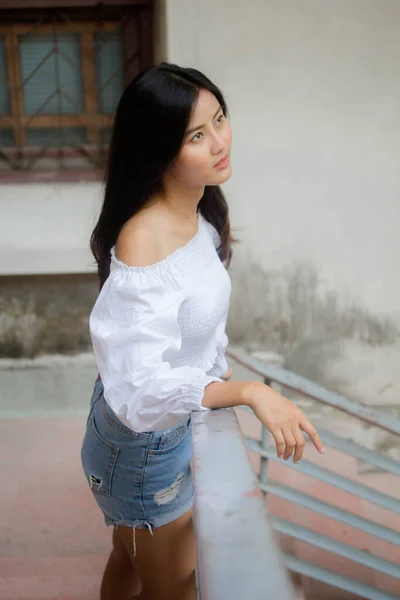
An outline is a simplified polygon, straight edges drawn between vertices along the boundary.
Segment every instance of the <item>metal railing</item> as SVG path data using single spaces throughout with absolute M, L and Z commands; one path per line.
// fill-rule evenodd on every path
M 315 532 L 280 518 L 270 517 L 274 529 L 295 539 L 300 540 L 348 559 L 399 580 L 399 595 L 395 596 L 351 578 L 339 574 L 288 555 L 284 555 L 284 562 L 288 569 L 355 594 L 369 600 L 394 600 L 400 597 L 400 565 L 380 558 L 324 535 Z M 329 391 L 314 382 L 274 364 L 264 364 L 245 352 L 229 350 L 228 354 L 232 359 L 250 371 L 264 378 L 265 383 L 272 385 L 276 384 L 335 408 L 400 437 L 400 421 L 380 411 L 361 405 L 338 394 Z M 270 493 L 348 525 L 398 546 L 400 545 L 400 533 L 318 499 L 290 487 L 269 479 L 267 475 L 268 460 L 278 460 L 275 446 L 269 446 L 270 434 L 264 427 L 261 441 L 245 438 L 249 448 L 261 456 L 260 474 L 260 488 L 265 493 Z M 291 468 L 329 484 L 392 512 L 400 513 L 400 501 L 391 496 L 342 476 L 305 460 L 295 466 L 291 459 L 284 464 Z M 355 458 L 360 459 L 394 475 L 400 476 L 400 463 L 363 447 L 319 427 L 319 432 L 324 444 Z
M 196 497 L 194 512 L 198 559 L 197 578 L 199 600 L 256 600 L 275 598 L 278 589 L 280 600 L 295 600 L 295 594 L 283 562 L 283 558 L 274 538 L 257 478 L 250 463 L 235 412 L 231 409 L 192 413 L 193 443 L 193 455 L 192 466 Z

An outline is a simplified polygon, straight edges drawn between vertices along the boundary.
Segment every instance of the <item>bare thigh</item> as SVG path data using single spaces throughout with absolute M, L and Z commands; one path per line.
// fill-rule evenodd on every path
M 140 600 L 196 600 L 195 583 L 196 551 L 195 537 L 191 510 L 180 518 L 173 522 L 153 530 L 153 535 L 146 529 L 136 529 L 136 554 L 133 558 L 133 529 L 128 527 L 118 527 L 116 531 L 130 554 L 138 572 L 143 588 Z

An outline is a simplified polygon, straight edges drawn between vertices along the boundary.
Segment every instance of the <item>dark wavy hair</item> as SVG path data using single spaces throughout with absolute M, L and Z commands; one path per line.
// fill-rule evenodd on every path
M 122 227 L 132 216 L 142 209 L 154 193 L 161 191 L 164 174 L 179 154 L 194 106 L 201 90 L 207 90 L 215 96 L 227 117 L 227 107 L 222 93 L 207 77 L 197 70 L 190 68 L 184 68 L 168 63 L 161 63 L 142 72 L 127 86 L 119 102 L 115 116 L 105 175 L 105 195 L 100 215 L 91 236 L 90 246 L 97 264 L 101 288 L 110 273 L 110 250 L 115 244 Z M 224 196 L 219 186 L 206 186 L 199 205 L 201 213 L 217 230 L 221 239 L 219 251 L 220 258 L 228 265 L 231 260 L 233 239 L 231 235 L 228 206 Z

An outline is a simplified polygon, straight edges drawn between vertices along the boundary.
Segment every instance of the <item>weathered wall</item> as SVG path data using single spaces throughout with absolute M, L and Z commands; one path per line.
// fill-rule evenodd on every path
M 184 64 L 193 64 L 203 70 L 219 84 L 226 94 L 230 108 L 234 135 L 233 158 L 233 177 L 225 187 L 232 208 L 233 222 L 243 243 L 239 249 L 241 259 L 249 258 L 267 271 L 293 272 L 302 264 L 317 274 L 321 286 L 335 291 L 336 295 L 373 313 L 400 316 L 400 279 L 395 276 L 400 252 L 400 183 L 398 175 L 400 150 L 400 79 L 396 75 L 400 58 L 400 4 L 395 0 L 361 0 L 326 2 L 311 0 L 277 2 L 273 0 L 252 0 L 248 2 L 176 0 L 167 2 L 167 35 L 169 59 Z
M 398 368 L 400 352 L 400 339 L 397 320 L 369 311 L 352 302 L 337 290 L 327 288 L 314 269 L 304 265 L 291 266 L 281 269 L 263 269 L 258 264 L 237 259 L 232 266 L 232 275 L 234 282 L 229 327 L 231 343 L 245 344 L 250 350 L 267 349 L 280 352 L 284 357 L 286 367 L 350 398 L 372 406 L 387 409 L 400 418 L 400 372 Z M 338 417 L 338 412 L 327 410 L 330 419 Z M 319 406 L 314 415 L 319 416 L 321 407 Z
M 396 411 L 400 389 L 400 378 L 397 367 L 400 354 L 400 280 L 397 276 L 400 252 L 400 181 L 398 176 L 400 149 L 400 79 L 396 75 L 400 61 L 400 4 L 395 0 L 338 0 L 329 3 L 316 0 L 250 0 L 246 3 L 205 0 L 167 0 L 167 48 L 169 60 L 200 68 L 221 86 L 227 97 L 233 129 L 233 178 L 224 186 L 231 206 L 233 225 L 242 243 L 237 247 L 232 268 L 234 284 L 229 330 L 231 341 L 283 352 L 287 366 L 353 398 Z
M 0 357 L 31 357 L 41 354 L 65 354 L 81 352 L 90 349 L 90 340 L 88 328 L 88 318 L 97 294 L 97 275 L 42 275 L 26 277 L 0 277 Z

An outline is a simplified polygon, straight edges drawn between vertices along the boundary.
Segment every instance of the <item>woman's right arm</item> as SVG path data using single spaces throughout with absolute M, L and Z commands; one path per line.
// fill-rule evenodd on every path
M 314 427 L 299 408 L 278 392 L 265 384 L 255 381 L 237 381 L 239 382 L 211 383 L 206 387 L 202 403 L 204 407 L 211 409 L 233 407 L 242 405 L 250 407 L 256 416 L 267 429 L 271 432 L 276 444 L 278 456 L 287 460 L 294 453 L 293 459 L 296 464 L 302 457 L 304 452 L 305 442 L 302 431 L 308 434 L 316 449 L 322 454 L 324 453 L 323 445 L 318 433 Z

